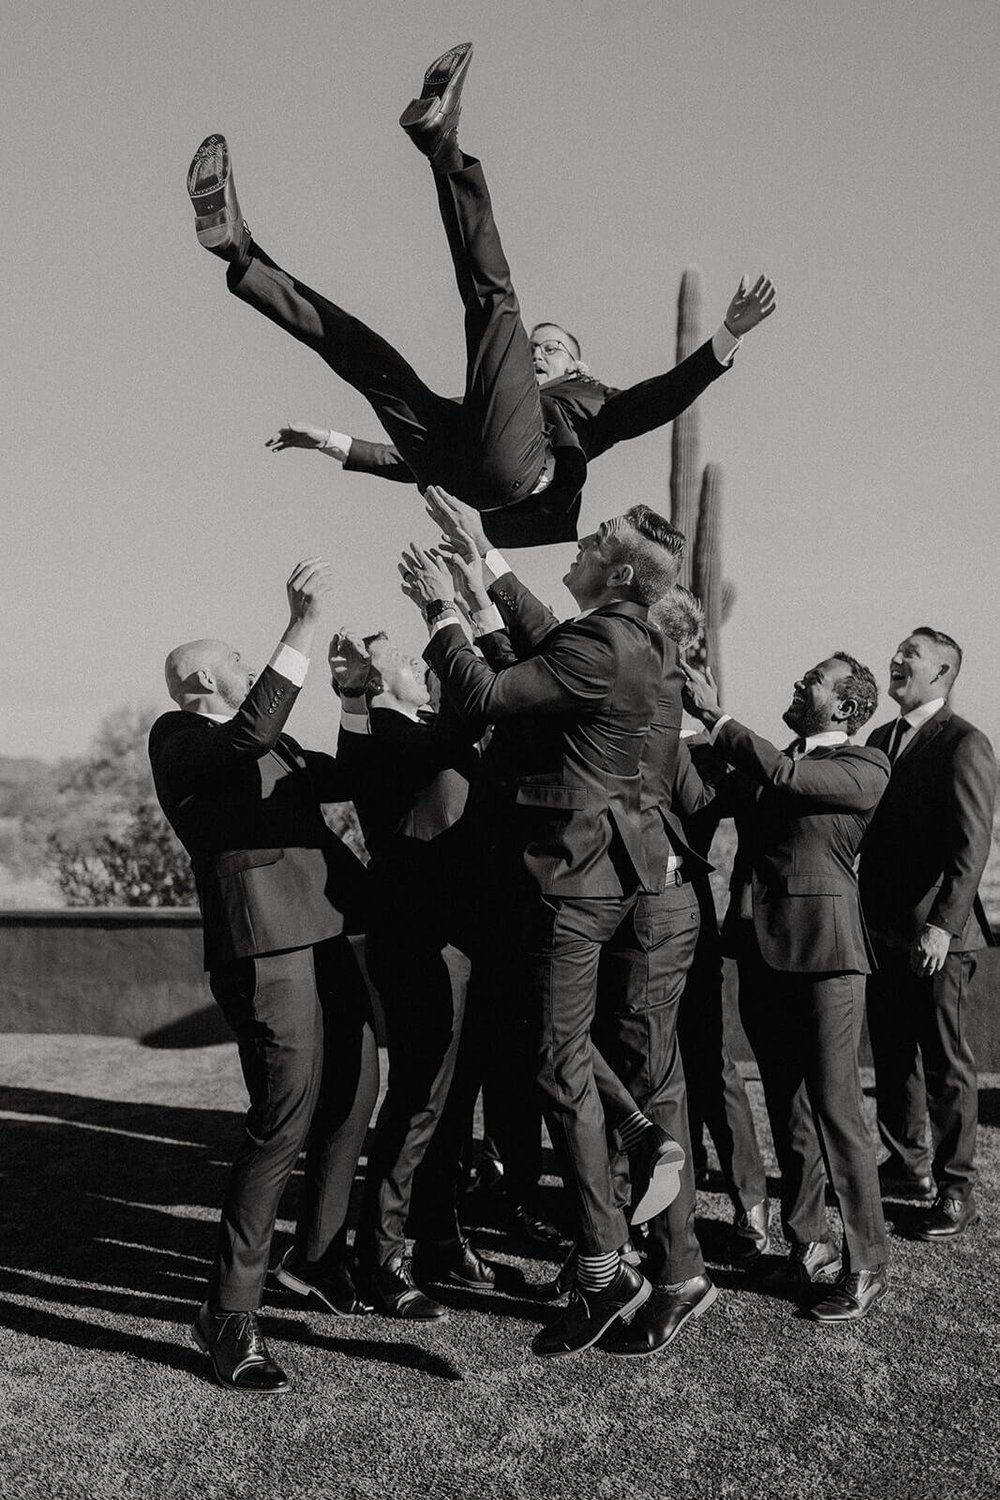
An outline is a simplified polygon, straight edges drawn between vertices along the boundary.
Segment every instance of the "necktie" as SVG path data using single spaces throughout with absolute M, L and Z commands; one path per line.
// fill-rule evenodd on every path
M 904 735 L 911 727 L 905 718 L 900 717 L 894 726 L 887 754 L 890 765 L 894 764 L 899 752 Z

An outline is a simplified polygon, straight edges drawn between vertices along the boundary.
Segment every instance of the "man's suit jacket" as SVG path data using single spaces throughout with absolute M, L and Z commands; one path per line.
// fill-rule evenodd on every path
M 860 907 L 854 864 L 860 842 L 888 783 L 889 762 L 881 750 L 850 744 L 817 748 L 796 761 L 731 718 L 721 726 L 714 744 L 744 779 L 741 789 L 732 782 L 723 783 L 719 795 L 732 797 L 740 840 L 731 885 L 733 896 L 722 928 L 724 951 L 738 955 L 740 943 L 739 897 L 748 882 L 751 887 L 754 929 L 761 956 L 770 967 L 780 971 L 810 973 L 870 973 L 871 951 Z
M 893 946 L 909 946 L 927 922 L 951 932 L 951 951 L 968 951 L 989 941 L 989 926 L 976 892 L 990 848 L 996 781 L 996 760 L 987 736 L 952 711 L 947 703 L 912 735 L 893 766 L 889 786 L 867 833 L 861 849 L 860 876 L 862 902 L 869 928 Z M 867 743 L 886 751 L 895 721 L 891 721 L 873 731 Z
M 633 438 L 673 421 L 713 382 L 731 367 L 718 363 L 710 340 L 669 371 L 625 389 L 610 388 L 588 375 L 570 375 L 549 381 L 539 389 L 542 419 L 551 452 L 556 458 L 555 478 L 546 490 L 507 510 L 489 512 L 487 532 L 496 545 L 533 545 L 532 515 L 538 513 L 538 539 L 550 542 L 575 539 L 588 461 L 622 441 Z M 412 472 L 394 445 L 353 438 L 345 469 L 369 473 L 400 482 L 415 482 Z
M 269 666 L 264 669 L 233 719 L 223 724 L 191 712 L 177 710 L 158 717 L 149 733 L 149 753 L 159 804 L 191 858 L 204 924 L 205 967 L 212 968 L 238 958 L 309 946 L 362 924 L 365 868 L 324 823 L 320 803 L 347 800 L 350 792 L 333 756 L 303 750 L 282 731 L 299 689 Z
M 615 897 L 650 884 L 640 830 L 640 757 L 655 710 L 665 647 L 644 606 L 629 602 L 613 603 L 580 618 L 548 628 L 552 616 L 534 601 L 538 611 L 531 626 L 522 618 L 511 636 L 516 662 L 497 671 L 474 652 L 457 624 L 438 629 L 424 652 L 459 714 L 497 725 L 484 756 L 482 772 L 469 811 L 486 846 L 517 853 L 537 890 L 556 897 Z M 525 610 L 525 589 L 508 573 L 490 591 L 512 617 Z

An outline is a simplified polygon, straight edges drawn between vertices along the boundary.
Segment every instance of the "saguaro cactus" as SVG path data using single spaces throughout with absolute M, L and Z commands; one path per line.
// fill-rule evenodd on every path
M 721 538 L 722 468 L 717 463 L 709 462 L 703 472 L 696 533 L 693 551 L 692 589 L 702 602 L 704 613 L 703 639 L 699 644 L 699 654 L 710 665 L 721 688 L 720 640 L 723 606 L 723 586 L 721 574 Z
M 672 523 L 683 532 L 688 541 L 681 573 L 681 582 L 690 587 L 692 575 L 692 546 L 696 531 L 700 469 L 699 462 L 699 419 L 696 402 L 674 420 L 672 431 L 670 491 Z M 700 271 L 692 265 L 682 275 L 678 300 L 676 358 L 678 364 L 698 347 L 701 303 Z

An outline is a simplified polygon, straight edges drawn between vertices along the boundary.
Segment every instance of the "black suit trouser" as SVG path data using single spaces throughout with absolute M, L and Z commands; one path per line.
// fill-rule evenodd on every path
M 696 894 L 689 882 L 657 894 L 641 894 L 629 915 L 602 949 L 594 1036 L 604 1057 L 619 1076 L 640 1110 L 679 1142 L 685 1151 L 679 1194 L 671 1205 L 649 1223 L 644 1262 L 647 1273 L 657 1283 L 678 1283 L 704 1273 L 704 1263 L 695 1231 L 695 1189 L 688 1124 L 684 1069 L 677 1038 L 678 1006 L 697 941 L 700 916 Z
M 744 1080 L 731 1054 L 725 1028 L 722 955 L 714 911 L 706 918 L 703 905 L 701 931 L 680 1002 L 677 1031 L 687 1088 L 688 1117 L 695 1160 L 701 1147 L 704 1127 L 708 1128 L 718 1156 L 720 1168 L 735 1209 L 745 1212 L 767 1198 L 766 1173 L 757 1138 Z
M 431 391 L 396 350 L 371 329 L 282 270 L 252 241 L 243 258 L 230 264 L 227 279 L 231 292 L 319 354 L 331 369 L 367 399 L 422 491 L 430 483 L 439 483 L 479 510 L 512 506 L 530 496 L 550 456 L 529 344 L 496 226 L 481 163 L 467 157 L 460 172 L 434 175 L 442 219 L 465 311 L 466 385 L 460 404 Z
M 875 1070 L 879 1134 L 896 1167 L 919 1176 L 931 1171 L 940 1191 L 965 1200 L 977 1181 L 974 1163 L 978 1117 L 978 1087 L 976 1066 L 968 1035 L 970 989 L 976 958 L 969 952 L 948 953 L 943 968 L 930 978 L 911 973 L 908 950 L 875 941 L 878 970 L 869 976 L 866 992 L 867 1016 Z M 930 1117 L 933 1158 L 929 1160 L 925 1124 Z
M 750 923 L 746 923 L 738 956 L 741 1018 L 759 1066 L 781 1177 L 782 1220 L 786 1239 L 797 1246 L 828 1239 L 824 1192 L 827 1179 L 836 1195 L 844 1229 L 843 1261 L 848 1269 L 874 1268 L 887 1262 L 888 1252 L 873 1142 L 864 1117 L 857 1053 L 862 1018 L 864 977 L 857 974 L 807 974 L 778 971 L 765 964 Z
M 217 1255 L 208 1280 L 211 1306 L 226 1313 L 259 1308 L 279 1201 L 305 1143 L 306 1153 L 295 1240 L 297 1254 L 310 1263 L 333 1263 L 347 1258 L 347 1220 L 351 1187 L 378 1090 L 378 1059 L 367 990 L 347 937 L 335 937 L 309 948 L 237 960 L 210 971 L 211 989 L 237 1039 L 241 1066 L 249 1097 L 243 1140 L 234 1160 L 223 1205 Z

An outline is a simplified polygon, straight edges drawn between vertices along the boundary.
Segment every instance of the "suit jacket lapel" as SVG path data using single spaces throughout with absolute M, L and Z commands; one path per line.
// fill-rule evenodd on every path
M 945 704 L 942 708 L 905 740 L 896 758 L 895 764 L 919 754 L 937 737 L 951 716 L 951 709 Z

